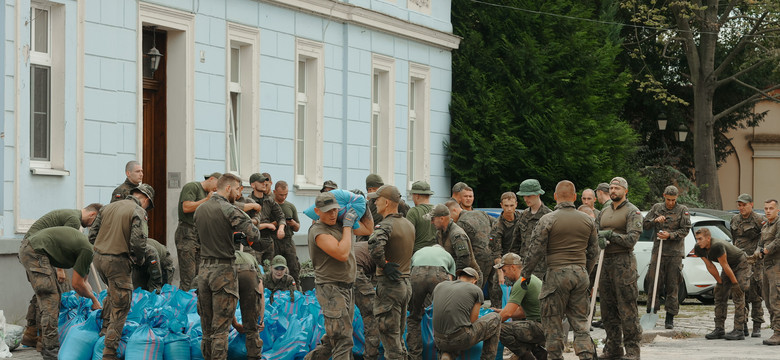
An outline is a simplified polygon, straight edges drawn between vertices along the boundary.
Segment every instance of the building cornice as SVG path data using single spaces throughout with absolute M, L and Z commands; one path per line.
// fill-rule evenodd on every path
M 339 1 L 329 0 L 257 0 L 259 1 L 277 6 L 304 12 L 323 17 L 329 20 L 338 21 L 343 23 L 352 24 L 400 36 L 448 50 L 458 49 L 461 38 L 451 33 L 445 32 L 428 27 L 416 24 L 375 11 Z

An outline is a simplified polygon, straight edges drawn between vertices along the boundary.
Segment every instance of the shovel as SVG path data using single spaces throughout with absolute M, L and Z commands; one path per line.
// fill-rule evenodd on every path
M 657 297 L 656 294 L 658 286 L 658 282 L 662 252 L 664 240 L 660 240 L 656 260 L 657 260 L 654 281 L 652 296 L 651 307 L 648 309 L 647 314 L 643 315 L 640 321 L 641 326 L 643 330 L 647 330 L 654 329 L 657 321 L 659 317 L 655 311 L 655 302 Z
M 592 321 L 595 311 L 595 304 L 600 278 L 600 276 L 603 264 L 604 254 L 604 249 L 601 249 L 599 256 L 599 262 L 598 262 L 596 275 L 594 285 L 591 296 L 590 309 L 587 325 L 590 328 Z

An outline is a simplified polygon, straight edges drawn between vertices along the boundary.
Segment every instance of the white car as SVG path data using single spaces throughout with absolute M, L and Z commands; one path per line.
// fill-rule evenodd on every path
M 679 285 L 678 302 L 682 303 L 686 297 L 695 297 L 704 303 L 710 304 L 714 302 L 713 292 L 716 281 L 707 270 L 704 261 L 692 253 L 696 243 L 694 233 L 699 229 L 705 227 L 709 229 L 714 239 L 732 241 L 727 222 L 721 219 L 709 215 L 691 212 L 691 220 L 693 227 L 686 237 L 684 247 L 686 255 L 683 259 L 682 279 Z M 637 262 L 637 269 L 639 274 L 638 283 L 639 290 L 645 292 L 653 286 L 646 277 L 648 271 L 655 271 L 655 267 L 649 270 L 653 244 L 651 237 L 653 230 L 644 230 L 634 248 L 634 252 Z M 714 263 L 719 273 L 721 269 L 720 264 Z M 648 212 L 642 211 L 643 218 Z M 659 282 L 659 292 L 663 286 Z

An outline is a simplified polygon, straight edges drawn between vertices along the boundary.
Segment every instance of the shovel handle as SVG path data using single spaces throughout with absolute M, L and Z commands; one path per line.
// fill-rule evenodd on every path
M 591 296 L 590 306 L 590 310 L 587 323 L 587 326 L 591 326 L 590 325 L 594 316 L 595 310 L 595 302 L 598 291 L 599 282 L 604 258 L 604 249 L 601 249 L 599 255 L 599 261 L 597 267 L 596 275 L 594 285 Z
M 651 309 L 647 312 L 655 311 L 655 303 L 657 296 L 658 281 L 660 270 L 660 264 L 662 257 L 662 252 L 663 244 L 665 240 L 659 240 L 659 246 L 656 258 L 656 269 L 655 273 L 653 290 L 652 294 Z

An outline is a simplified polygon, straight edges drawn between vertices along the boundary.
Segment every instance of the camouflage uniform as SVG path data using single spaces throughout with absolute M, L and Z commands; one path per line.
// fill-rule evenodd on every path
M 116 188 L 112 193 L 110 203 L 117 201 L 122 200 L 126 198 L 130 195 L 132 190 L 138 187 L 139 184 L 132 183 L 127 177 L 126 180 Z
M 448 274 L 446 270 L 440 266 L 413 266 L 411 272 L 411 279 L 412 295 L 410 303 L 410 312 L 408 322 L 408 329 L 407 344 L 410 359 L 417 360 L 422 359 L 422 340 L 421 320 L 426 307 L 430 304 L 430 300 L 432 297 L 433 290 L 440 282 L 449 280 Z
M 104 359 L 116 359 L 116 352 L 130 307 L 133 288 L 131 275 L 133 263 L 144 264 L 145 260 L 148 231 L 146 211 L 142 208 L 140 202 L 137 198 L 131 196 L 124 200 L 112 203 L 102 208 L 90 229 L 89 240 L 95 247 L 95 253 L 93 261 L 97 272 L 103 282 L 107 284 L 107 296 L 104 301 L 102 314 L 103 322 L 101 333 L 105 335 L 105 347 L 103 353 Z
M 264 312 L 264 305 L 263 292 L 259 287 L 261 276 L 259 270 L 259 266 L 255 258 L 251 254 L 243 253 L 237 250 L 236 255 L 236 259 L 234 263 L 238 285 L 239 302 L 242 319 L 242 325 L 246 336 L 247 358 L 251 360 L 259 360 L 261 357 L 263 342 L 260 338 L 259 333 L 259 327 L 258 323 L 263 321 L 261 314 Z
M 198 266 L 200 257 L 200 243 L 198 233 L 193 220 L 193 213 L 183 213 L 183 201 L 199 201 L 207 197 L 208 193 L 203 188 L 200 182 L 194 181 L 184 185 L 180 194 L 178 206 L 178 225 L 174 236 L 176 246 L 179 266 L 180 284 L 179 286 L 181 290 L 188 291 L 196 286 L 193 281 L 199 270 Z
M 201 349 L 205 359 L 223 359 L 227 358 L 229 328 L 236 308 L 239 295 L 237 270 L 236 272 L 233 232 L 244 232 L 248 242 L 258 241 L 260 234 L 247 214 L 233 205 L 224 197 L 215 193 L 210 199 L 198 206 L 194 214 L 194 221 L 200 236 L 201 246 L 201 261 L 198 278 L 198 311 L 200 315 L 203 334 Z
M 764 256 L 762 286 L 764 300 L 770 315 L 770 323 L 775 335 L 780 334 L 780 289 L 777 285 L 780 281 L 780 226 L 778 226 L 778 217 L 772 222 L 766 221 L 761 232 L 761 239 L 759 243 L 759 248 L 764 248 L 767 254 Z
M 280 240 L 274 237 L 274 249 L 275 255 L 281 255 L 285 257 L 289 271 L 290 276 L 294 279 L 296 284 L 300 284 L 300 280 L 299 276 L 300 272 L 300 264 L 295 246 L 294 239 L 293 241 L 294 232 L 290 226 L 285 226 L 285 238 Z M 293 204 L 288 201 L 283 202 L 285 203 L 279 204 L 281 209 L 285 216 L 285 219 L 289 218 L 299 223 L 298 212 L 294 204 Z
M 747 256 L 753 255 L 758 245 L 761 235 L 761 230 L 766 218 L 754 212 L 747 218 L 743 218 L 740 214 L 735 215 L 730 222 L 730 229 L 734 245 L 746 253 Z M 760 327 L 764 320 L 763 316 L 762 295 L 762 284 L 763 262 L 759 258 L 754 264 L 750 265 L 752 272 L 749 288 L 745 295 L 745 299 L 746 307 L 751 306 L 751 317 L 754 327 Z
M 501 324 L 500 340 L 503 345 L 515 354 L 519 356 L 533 350 L 538 345 L 545 344 L 545 331 L 543 328 L 542 323 L 536 320 L 522 320 L 516 321 L 512 320 Z
M 354 302 L 360 311 L 364 325 L 365 351 L 363 357 L 366 360 L 376 360 L 378 357 L 378 348 L 380 343 L 379 330 L 374 313 L 374 306 L 376 295 L 376 276 L 375 278 L 376 267 L 370 254 L 367 242 L 357 242 L 353 244 L 357 267 L 357 274 L 353 289 L 354 295 Z
M 728 300 L 731 295 L 735 309 L 734 322 L 734 329 L 742 330 L 747 321 L 747 314 L 744 296 L 737 296 L 737 291 L 733 290 L 734 284 L 723 270 L 720 275 L 723 283 L 715 285 L 714 294 L 715 307 L 714 316 L 715 328 L 724 329 L 728 308 Z M 738 265 L 732 266 L 732 270 L 742 292 L 748 291 L 751 275 L 751 268 L 743 255 L 743 260 Z
M 642 231 L 642 217 L 640 211 L 626 199 L 615 210 L 612 205 L 604 207 L 595 222 L 600 230 L 613 230 L 613 235 L 607 239 L 610 243 L 604 250 L 604 260 L 599 291 L 600 291 L 602 318 L 607 337 L 604 352 L 609 357 L 619 357 L 623 352 L 621 345 L 625 347 L 626 358 L 637 360 L 640 356 L 640 343 L 642 335 L 636 303 L 638 296 L 637 277 L 638 279 L 636 260 L 633 249 Z
M 653 285 L 655 280 L 656 266 L 658 259 L 658 250 L 660 241 L 664 241 L 659 272 L 658 287 L 665 290 L 665 311 L 671 315 L 677 315 L 679 311 L 678 293 L 682 268 L 682 260 L 686 253 L 684 246 L 685 238 L 689 232 L 692 225 L 687 207 L 677 203 L 674 208 L 668 209 L 663 202 L 654 205 L 644 218 L 643 225 L 644 230 L 653 229 L 651 239 L 654 241 L 649 269 L 647 274 L 648 284 Z M 665 240 L 657 239 L 657 232 L 663 230 L 670 234 L 669 238 Z M 660 310 L 660 292 L 656 296 L 655 311 Z M 659 224 L 653 220 L 660 216 L 665 216 L 665 221 Z M 645 291 L 652 295 L 653 288 L 651 287 Z M 652 304 L 648 301 L 648 309 Z
M 508 221 L 501 215 L 492 227 L 490 236 L 491 246 L 494 258 L 499 258 L 510 251 L 513 247 L 513 244 L 515 240 L 515 233 L 519 223 L 520 216 L 522 212 L 518 210 L 515 210 L 514 217 L 515 217 L 513 221 Z
M 263 281 L 264 288 L 269 289 L 271 293 L 270 302 L 272 304 L 274 300 L 273 295 L 276 291 L 289 291 L 291 301 L 294 301 L 295 297 L 295 292 L 297 288 L 296 284 L 293 278 L 289 275 L 285 274 L 278 280 L 274 279 L 272 271 L 268 271 L 264 276 Z
M 258 225 L 265 223 L 275 223 L 277 229 L 282 225 L 286 225 L 286 220 L 285 215 L 278 203 L 276 203 L 271 195 L 265 195 L 261 198 L 256 197 L 253 191 L 248 197 L 261 205 L 261 210 L 255 217 L 258 221 Z M 266 244 L 270 239 L 270 244 L 267 248 L 261 249 L 255 249 L 259 251 L 255 255 L 259 263 L 263 263 L 264 260 L 271 260 L 275 255 L 275 246 L 280 240 L 276 237 L 277 230 L 263 229 L 259 233 Z M 288 259 L 288 265 L 291 263 Z
M 546 345 L 550 359 L 563 359 L 564 344 L 567 334 L 563 331 L 562 320 L 566 316 L 574 332 L 574 350 L 580 359 L 591 359 L 596 352 L 589 334 L 590 326 L 587 322 L 588 314 L 589 271 L 594 265 L 598 251 L 597 234 L 596 227 L 589 216 L 578 211 L 572 202 L 560 202 L 551 213 L 544 215 L 539 221 L 527 245 L 531 251 L 525 261 L 521 274 L 523 278 L 530 278 L 535 271 L 538 261 L 543 258 L 547 260 L 546 276 L 539 296 L 541 304 L 542 325 L 546 339 Z
M 161 290 L 163 285 L 171 283 L 175 271 L 172 259 L 166 247 L 153 239 L 148 238 L 145 250 L 145 263 L 141 265 L 133 265 L 133 272 L 132 276 L 133 288 L 141 287 L 145 290 L 150 291 Z
M 476 210 L 461 212 L 457 223 L 466 233 L 469 237 L 474 251 L 474 255 L 481 271 L 479 286 L 484 288 L 484 284 L 488 283 L 489 295 L 492 304 L 499 304 L 503 296 L 497 281 L 497 276 L 493 267 L 495 258 L 490 245 L 491 220 L 489 215 L 482 211 Z
M 471 267 L 479 272 L 480 279 L 482 278 L 482 274 L 478 264 L 475 258 L 471 243 L 468 236 L 462 228 L 450 220 L 446 229 L 442 231 L 437 231 L 437 243 L 450 253 L 455 261 L 457 270 L 460 270 L 466 267 Z
M 531 212 L 530 207 L 523 210 L 518 220 L 518 224 L 515 233 L 515 239 L 512 246 L 511 252 L 515 253 L 526 259 L 531 250 L 529 246 L 533 231 L 536 225 L 543 215 L 552 212 L 550 208 L 543 204 L 541 206 L 535 214 Z M 544 276 L 546 272 L 546 261 L 543 256 L 539 261 L 534 274 L 541 279 L 544 280 Z

